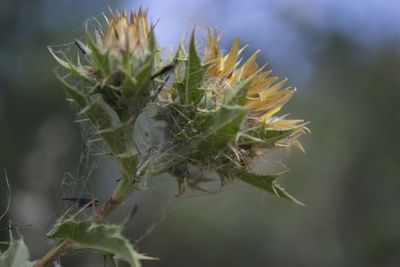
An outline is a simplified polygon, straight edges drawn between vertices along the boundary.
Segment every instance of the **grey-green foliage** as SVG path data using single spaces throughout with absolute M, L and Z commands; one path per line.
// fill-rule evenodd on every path
M 9 246 L 7 250 L 3 252 L 0 252 L 0 266 L 3 267 L 32 267 L 35 262 L 30 261 L 30 256 L 29 251 L 23 239 L 22 238 L 17 240 L 12 237 L 12 235 L 10 235 L 10 242 Z
M 127 239 L 122 236 L 122 225 L 98 224 L 91 220 L 81 221 L 76 221 L 72 219 L 69 219 L 56 226 L 56 228 L 48 234 L 49 238 L 56 239 L 66 239 L 74 242 L 75 246 L 92 249 L 100 252 L 106 255 L 112 255 L 114 258 L 122 260 L 130 264 L 131 267 L 141 267 L 140 260 L 149 260 L 155 258 L 148 257 L 141 254 L 136 251 Z
M 193 31 L 190 41 L 188 55 L 186 59 L 185 74 L 184 79 L 182 83 L 179 87 L 181 101 L 187 105 L 190 105 L 199 101 L 204 93 L 201 87 L 204 76 L 206 69 L 202 64 L 201 60 L 197 52 L 195 41 L 195 35 Z
M 280 173 L 268 175 L 263 175 L 252 173 L 245 171 L 234 174 L 239 177 L 240 180 L 251 185 L 270 193 L 275 194 L 277 197 L 286 199 L 291 201 L 296 204 L 302 206 L 306 205 L 296 199 L 288 193 L 287 193 L 283 187 L 276 183 L 276 179 L 282 174 Z
M 240 133 L 240 138 L 239 136 L 238 144 L 242 146 L 247 145 L 257 144 L 264 145 L 271 145 L 280 140 L 288 136 L 298 130 L 298 127 L 285 129 L 274 129 L 266 128 L 263 124 L 262 126 L 254 127 Z
M 230 142 L 234 140 L 246 115 L 246 111 L 245 108 L 238 106 L 229 106 L 221 105 L 217 110 L 206 114 L 204 117 L 199 115 L 200 119 L 196 127 L 197 127 L 199 133 L 191 143 L 192 148 L 198 150 L 203 154 L 208 155 L 218 153 L 222 149 Z
M 247 79 L 241 82 L 240 82 L 232 88 L 227 93 L 224 99 L 224 104 L 229 105 L 244 105 L 246 99 L 248 88 L 249 87 L 251 82 L 252 82 L 252 77 L 251 77 Z

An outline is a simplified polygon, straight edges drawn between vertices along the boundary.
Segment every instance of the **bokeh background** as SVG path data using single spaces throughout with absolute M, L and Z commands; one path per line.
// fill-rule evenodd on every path
M 151 226 L 157 225 L 138 245 L 140 251 L 159 257 L 161 261 L 145 262 L 144 266 L 373 266 L 400 266 L 400 148 L 398 136 L 400 129 L 400 2 L 396 0 L 228 0 L 210 1 L 205 0 L 93 1 L 14 0 L 0 2 L 0 168 L 6 168 L 12 189 L 11 211 L 0 223 L 0 240 L 8 240 L 7 219 L 22 225 L 17 229 L 25 238 L 35 260 L 51 246 L 44 235 L 60 213 L 65 174 L 76 169 L 82 148 L 81 138 L 73 110 L 65 100 L 65 94 L 51 71 L 56 64 L 47 51 L 46 45 L 63 44 L 83 35 L 83 23 L 87 17 L 98 17 L 109 6 L 114 9 L 137 7 L 141 4 L 148 9 L 153 22 L 159 20 L 156 30 L 160 44 L 175 49 L 177 44 L 196 24 L 199 38 L 204 37 L 207 27 L 217 27 L 224 36 L 222 44 L 227 50 L 234 37 L 240 35 L 243 43 L 250 43 L 245 56 L 260 48 L 263 52 L 259 62 L 268 62 L 276 74 L 289 79 L 289 84 L 298 87 L 298 93 L 285 109 L 291 116 L 311 121 L 312 134 L 302 138 L 307 154 L 293 152 L 285 164 L 292 170 L 280 178 L 281 183 L 292 193 L 307 204 L 307 208 L 301 208 L 257 191 L 234 189 L 215 195 L 180 199 L 172 208 L 164 208 L 162 219 L 153 219 Z M 95 254 L 77 253 L 63 258 L 64 266 L 102 266 L 102 257 Z M 4 211 L 7 201 L 7 188 L 2 172 L 0 178 L 0 210 Z M 105 199 L 107 188 L 95 190 L 96 197 Z M 99 180 L 108 178 L 98 175 Z

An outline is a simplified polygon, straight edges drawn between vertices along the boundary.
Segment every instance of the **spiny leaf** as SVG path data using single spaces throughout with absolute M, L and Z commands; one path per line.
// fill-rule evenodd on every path
M 59 80 L 60 80 L 69 96 L 78 104 L 81 109 L 85 108 L 88 104 L 88 100 L 86 96 L 76 88 L 67 82 L 66 82 L 64 78 L 63 78 L 58 75 L 56 75 Z
M 267 128 L 263 126 L 258 126 L 260 127 L 252 128 L 245 132 L 240 134 L 240 137 L 238 143 L 240 145 L 249 145 L 257 143 L 260 143 L 268 145 L 273 144 L 282 139 L 290 135 L 300 128 L 296 127 L 285 129 L 281 129 Z
M 122 88 L 122 92 L 123 92 L 125 96 L 132 95 L 137 85 L 137 81 L 135 79 L 132 74 L 132 57 L 128 54 L 124 53 L 126 54 L 122 54 L 122 66 L 119 67 L 120 72 L 123 74 L 122 77 L 123 83 Z
M 92 82 L 92 79 L 86 74 L 84 69 L 62 59 L 58 56 L 56 54 L 51 47 L 48 47 L 49 52 L 50 52 L 53 57 L 57 62 L 61 66 L 69 71 L 72 75 L 83 78 L 84 79 L 88 81 Z
M 136 98 L 139 98 L 138 95 L 149 94 L 149 90 L 145 91 L 144 90 L 148 89 L 149 83 L 150 83 L 153 69 L 154 61 L 154 55 L 152 55 L 154 54 L 148 55 L 144 62 L 142 66 L 138 71 L 139 72 L 135 75 L 135 79 L 137 82 L 137 86 L 135 94 L 136 94 Z
M 244 105 L 246 101 L 247 93 L 247 92 L 252 80 L 252 77 L 240 82 L 234 86 L 234 87 L 229 90 L 224 98 L 224 104 L 227 105 Z
M 149 41 L 148 42 L 149 50 L 152 54 L 156 54 L 158 46 L 157 45 L 157 41 L 155 37 L 154 31 L 154 27 L 152 24 L 148 37 Z
M 185 47 L 183 43 L 180 43 L 177 49 L 176 53 L 174 57 L 174 61 L 182 62 L 186 61 L 186 58 Z
M 184 45 L 181 43 L 178 47 L 173 61 L 177 63 L 174 71 L 175 83 L 177 84 L 177 88 L 182 91 L 184 87 L 183 83 L 184 79 L 184 66 L 186 63 L 186 55 Z M 181 96 L 182 100 L 184 94 L 180 91 Z
M 273 194 L 280 198 L 284 198 L 291 201 L 296 204 L 301 205 L 299 206 L 304 206 L 306 205 L 296 199 L 288 193 L 278 184 L 275 181 L 281 173 L 269 175 L 260 175 L 244 171 L 242 171 L 241 173 L 240 171 L 238 178 L 247 183 L 258 188 Z
M 183 102 L 186 104 L 191 104 L 197 102 L 201 97 L 204 93 L 204 91 L 200 89 L 203 78 L 206 69 L 202 66 L 200 57 L 198 55 L 195 43 L 195 35 L 193 30 L 189 47 L 188 56 L 186 63 L 185 80 L 184 78 L 183 89 L 181 93 L 181 97 L 183 97 Z
M 234 140 L 235 136 L 239 130 L 243 120 L 247 113 L 247 111 L 245 108 L 238 106 L 226 106 L 222 105 L 214 112 L 210 112 L 202 122 L 200 122 L 198 127 L 200 134 L 200 136 L 194 140 L 193 146 L 199 149 L 204 152 L 217 151 L 226 146 L 228 142 Z
M 5 252 L 1 253 L 0 251 L 0 266 L 3 267 L 32 267 L 35 262 L 33 262 L 29 261 L 29 251 L 23 240 L 23 239 L 16 240 L 11 237 L 10 244 L 8 248 Z
M 132 139 L 133 133 L 130 126 L 124 125 L 119 127 L 102 130 L 97 132 L 103 139 L 109 147 L 111 151 L 113 156 L 115 156 L 119 163 L 122 174 L 123 179 L 127 179 L 131 182 L 132 177 L 135 172 L 138 161 L 138 154 L 133 154 L 133 143 Z
M 116 159 L 117 158 L 122 170 L 123 170 L 123 177 L 125 177 L 129 180 L 131 180 L 133 175 L 134 175 L 138 161 L 138 156 L 127 153 L 123 154 L 116 155 Z
M 110 128 L 115 128 L 121 126 L 118 116 L 113 109 L 104 102 L 101 98 L 98 98 L 81 111 L 86 114 L 93 124 L 98 130 L 102 130 Z
M 218 152 L 230 142 L 234 140 L 247 113 L 245 108 L 238 106 L 219 106 L 217 110 L 206 114 L 198 115 L 198 117 L 194 119 L 193 125 L 196 125 L 195 134 L 194 136 L 190 136 L 188 140 L 184 142 L 179 146 L 173 147 L 166 146 L 161 152 L 153 155 L 150 159 L 151 160 L 154 174 L 164 172 L 191 158 L 199 158 L 206 157 L 213 153 Z
M 126 124 L 116 128 L 110 128 L 102 130 L 97 132 L 107 143 L 110 147 L 115 155 L 120 154 L 131 151 L 133 146 L 133 142 L 132 139 L 133 133 L 130 126 Z
M 92 38 L 88 32 L 87 35 L 87 41 L 88 47 L 90 50 L 88 55 L 93 59 L 96 65 L 96 66 L 104 77 L 108 76 L 110 73 L 109 60 L 108 56 L 108 52 L 103 53 L 98 47 L 97 45 Z
M 103 253 L 111 254 L 115 257 L 127 262 L 132 267 L 141 267 L 140 260 L 149 260 L 155 258 L 148 257 L 138 253 L 132 246 L 127 239 L 122 236 L 122 225 L 97 224 L 91 220 L 85 221 L 77 221 L 70 219 L 58 225 L 47 236 L 52 239 L 57 238 L 66 239 L 74 242 L 83 247 L 99 251 Z

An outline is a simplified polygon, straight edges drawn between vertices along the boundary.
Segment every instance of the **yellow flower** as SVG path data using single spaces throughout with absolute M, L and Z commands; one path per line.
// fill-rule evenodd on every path
M 148 50 L 151 31 L 151 27 L 149 27 L 147 16 L 147 12 L 141 9 L 136 14 L 134 10 L 131 10 L 129 19 L 126 11 L 121 13 L 117 12 L 114 14 L 110 9 L 111 20 L 105 16 L 108 27 L 107 31 L 105 35 L 101 28 L 96 33 L 96 42 L 98 46 L 107 50 L 131 54 L 134 53 L 140 55 L 145 54 Z
M 274 117 L 291 98 L 294 94 L 295 88 L 289 87 L 283 88 L 287 79 L 279 80 L 279 77 L 271 76 L 271 70 L 265 70 L 266 66 L 260 67 L 257 65 L 256 60 L 261 51 L 257 51 L 252 55 L 240 66 L 240 61 L 239 57 L 244 48 L 240 48 L 240 38 L 237 38 L 233 43 L 228 54 L 224 55 L 219 48 L 221 38 L 216 31 L 212 32 L 209 30 L 207 44 L 204 56 L 205 62 L 211 64 L 206 74 L 205 83 L 208 88 L 213 88 L 213 93 L 214 97 L 217 101 L 223 98 L 227 91 L 233 87 L 238 83 L 252 77 L 251 82 L 247 91 L 247 100 L 244 106 L 249 110 L 249 123 L 257 125 L 264 124 L 267 128 L 280 129 L 287 129 L 298 128 L 288 139 L 288 146 L 293 145 L 303 150 L 301 145 L 297 139 L 300 134 L 308 131 L 303 120 L 290 120 L 283 117 Z

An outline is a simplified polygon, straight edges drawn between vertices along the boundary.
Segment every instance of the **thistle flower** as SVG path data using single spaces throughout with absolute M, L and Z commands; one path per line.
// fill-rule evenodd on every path
M 225 56 L 219 48 L 221 39 L 216 31 L 212 32 L 209 29 L 208 34 L 207 44 L 204 55 L 204 60 L 206 64 L 208 63 L 212 65 L 205 74 L 204 82 L 208 88 L 212 88 L 212 94 L 216 98 L 216 102 L 221 102 L 228 92 L 240 83 L 249 79 L 245 100 L 241 104 L 248 109 L 248 125 L 253 126 L 257 126 L 262 125 L 267 128 L 276 129 L 291 129 L 295 130 L 290 134 L 290 140 L 287 145 L 293 144 L 304 152 L 304 149 L 301 144 L 297 139 L 301 134 L 308 130 L 303 120 L 290 120 L 283 117 L 274 117 L 291 98 L 294 94 L 296 88 L 288 87 L 281 89 L 287 80 L 279 80 L 279 77 L 271 76 L 272 70 L 265 70 L 266 65 L 260 68 L 256 62 L 256 60 L 260 53 L 259 50 L 254 53 L 239 67 L 240 61 L 239 57 L 244 48 L 240 48 L 240 37 L 236 38 L 231 47 L 229 52 Z M 281 140 L 280 144 L 285 144 Z
M 176 157 L 171 153 L 161 160 L 171 163 L 172 168 L 168 170 L 176 175 L 183 191 L 182 187 L 200 188 L 198 182 L 208 180 L 201 177 L 191 175 L 191 169 L 196 168 L 200 170 L 195 173 L 205 173 L 209 170 L 214 170 L 219 174 L 222 184 L 233 178 L 238 178 L 252 185 L 299 203 L 274 182 L 279 174 L 269 174 L 262 176 L 252 173 L 250 166 L 251 160 L 275 146 L 296 147 L 305 152 L 298 138 L 308 130 L 303 120 L 292 120 L 276 116 L 284 104 L 288 102 L 293 95 L 295 90 L 290 87 L 282 89 L 286 81 L 270 75 L 271 71 L 264 70 L 265 66 L 260 68 L 256 62 L 259 50 L 240 66 L 239 56 L 242 51 L 239 38 L 235 40 L 228 54 L 224 55 L 219 46 L 221 39 L 216 32 L 209 31 L 206 49 L 202 57 L 198 54 L 193 33 L 187 53 L 181 46 L 178 50 L 175 60 L 177 64 L 174 79 L 168 90 L 170 97 L 162 97 L 170 102 L 165 104 L 164 118 L 171 126 L 172 143 L 176 146 L 174 150 Z
M 132 11 L 129 18 L 126 12 L 110 12 L 112 18 L 105 17 L 106 30 L 99 24 L 93 35 L 87 30 L 86 44 L 78 42 L 84 48 L 85 61 L 77 60 L 77 64 L 58 56 L 51 50 L 56 60 L 70 72 L 61 79 L 73 101 L 77 103 L 81 111 L 92 123 L 97 132 L 119 164 L 122 178 L 113 195 L 113 199 L 122 200 L 135 188 L 142 188 L 148 178 L 167 171 L 176 176 L 179 184 L 199 188 L 198 183 L 209 180 L 202 176 L 209 170 L 217 171 L 222 183 L 235 177 L 262 189 L 293 200 L 294 199 L 275 183 L 276 175 L 259 176 L 252 173 L 249 162 L 255 157 L 274 146 L 294 146 L 305 151 L 297 138 L 308 130 L 302 120 L 292 120 L 276 116 L 282 107 L 293 95 L 295 90 L 290 87 L 282 88 L 287 80 L 280 80 L 263 67 L 259 67 L 256 62 L 259 50 L 241 65 L 239 57 L 242 51 L 238 37 L 226 55 L 219 48 L 221 37 L 215 32 L 209 31 L 205 52 L 201 56 L 197 51 L 194 31 L 187 49 L 181 44 L 174 59 L 162 58 L 153 31 L 147 19 L 147 13 L 141 9 L 136 13 Z M 198 169 L 195 180 L 191 174 L 194 169 Z M 84 81 L 75 87 L 76 78 Z

